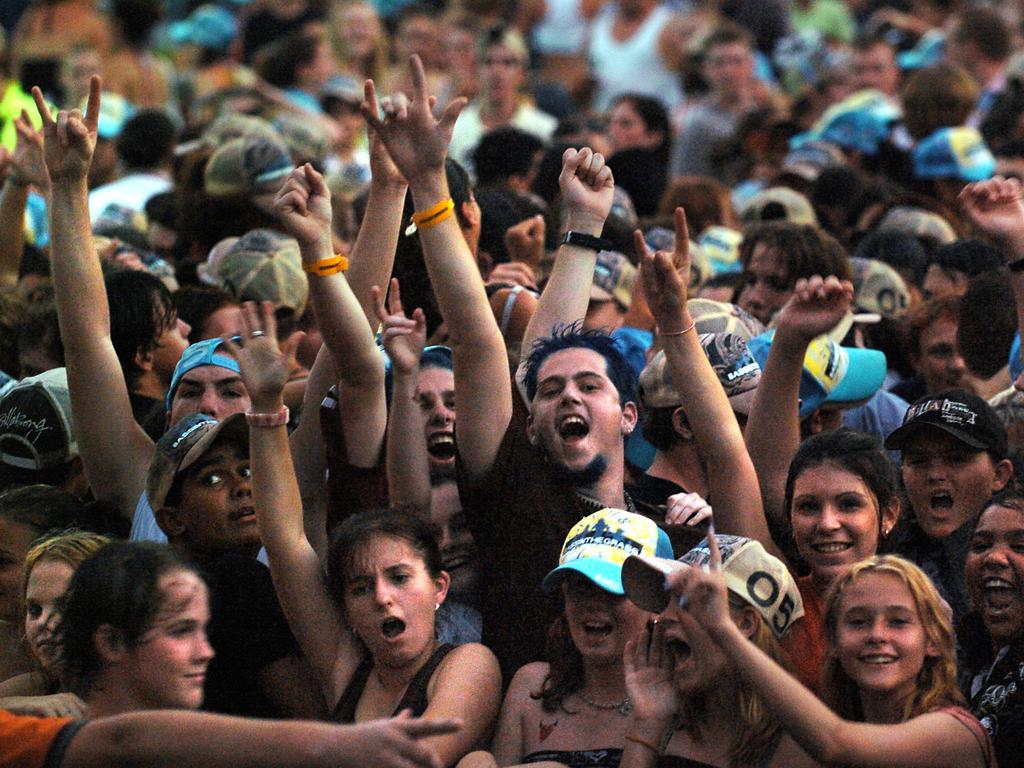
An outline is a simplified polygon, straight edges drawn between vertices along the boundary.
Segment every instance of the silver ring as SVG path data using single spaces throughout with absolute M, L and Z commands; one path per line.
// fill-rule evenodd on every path
M 261 337 L 266 335 L 264 331 L 260 330 L 257 330 L 250 333 L 250 338 L 254 338 Z

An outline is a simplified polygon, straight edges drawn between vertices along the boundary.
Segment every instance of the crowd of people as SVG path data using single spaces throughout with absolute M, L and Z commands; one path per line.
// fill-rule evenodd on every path
M 1024 146 L 1024 6 L 958 0 L 430 0 L 17 0 L 0 12 L 0 292 L 0 767 L 123 765 L 658 768 L 825 766 L 1015 766 L 1024 752 Z

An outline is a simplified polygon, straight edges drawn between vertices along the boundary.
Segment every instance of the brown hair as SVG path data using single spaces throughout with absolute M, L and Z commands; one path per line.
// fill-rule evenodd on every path
M 908 78 L 901 91 L 905 125 L 912 138 L 920 140 L 945 127 L 955 127 L 963 125 L 974 110 L 979 97 L 979 88 L 966 70 L 955 64 L 944 62 L 919 70 Z

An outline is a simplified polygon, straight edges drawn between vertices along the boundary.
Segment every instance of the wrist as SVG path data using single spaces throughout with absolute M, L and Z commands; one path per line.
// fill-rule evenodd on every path
M 777 328 L 772 340 L 772 347 L 777 348 L 787 356 L 798 357 L 802 360 L 810 343 L 815 337 L 809 336 L 802 330 L 787 327 L 783 325 Z
M 310 240 L 299 240 L 299 248 L 302 261 L 307 264 L 316 262 L 334 256 L 333 247 L 333 241 L 329 230 Z
M 642 714 L 638 717 L 634 704 L 634 717 L 626 732 L 642 739 L 658 743 L 665 731 L 671 724 L 674 713 Z
M 283 390 L 275 392 L 259 394 L 252 396 L 251 401 L 250 411 L 254 413 L 269 413 L 278 411 L 284 405 L 283 394 Z
M 603 230 L 605 221 L 605 217 L 598 217 L 591 215 L 570 212 L 567 218 L 567 230 L 578 232 L 596 237 L 600 235 Z
M 416 210 L 425 209 L 450 196 L 446 177 L 443 166 L 438 169 L 433 169 L 409 180 L 409 187 L 412 194 Z
M 685 311 L 662 318 L 656 318 L 659 337 L 682 337 L 688 335 L 692 332 L 696 336 L 696 326 L 695 321 L 690 315 L 688 311 Z

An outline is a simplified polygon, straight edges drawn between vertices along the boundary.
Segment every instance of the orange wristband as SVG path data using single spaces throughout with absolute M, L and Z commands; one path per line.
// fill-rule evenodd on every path
M 344 255 L 340 254 L 311 263 L 303 263 L 303 270 L 308 273 L 319 276 L 327 276 L 346 271 L 349 267 L 350 263 L 348 258 Z

